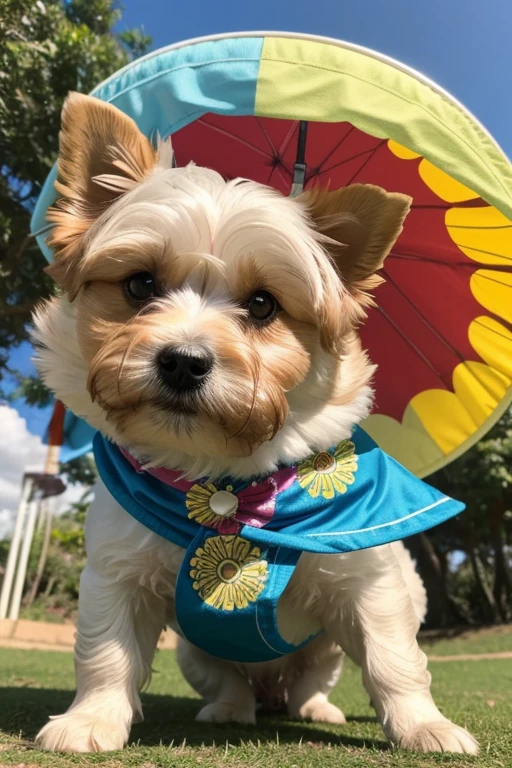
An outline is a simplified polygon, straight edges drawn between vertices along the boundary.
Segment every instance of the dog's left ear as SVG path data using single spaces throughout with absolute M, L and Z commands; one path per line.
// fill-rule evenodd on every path
M 46 270 L 59 285 L 72 294 L 74 289 L 68 283 L 71 263 L 80 255 L 85 235 L 98 217 L 105 212 L 114 201 L 131 189 L 149 173 L 156 163 L 157 155 L 147 138 L 140 132 L 133 120 L 115 107 L 98 99 L 73 92 L 66 99 L 62 112 L 55 188 L 60 196 L 48 213 L 48 219 L 56 225 L 47 241 L 54 251 L 55 260 Z
M 402 230 L 404 220 L 410 208 L 412 198 L 398 193 L 389 193 L 377 186 L 361 184 L 355 184 L 332 192 L 325 189 L 315 188 L 304 193 L 300 198 L 305 204 L 318 231 L 329 239 L 323 243 L 330 254 L 345 285 L 350 289 L 357 287 L 363 288 L 365 283 L 380 268 Z
M 365 308 L 373 303 L 369 292 L 381 283 L 382 279 L 376 273 L 382 266 L 401 231 L 412 201 L 410 197 L 397 193 L 389 193 L 375 185 L 355 184 L 332 192 L 324 188 L 314 188 L 303 193 L 298 199 L 305 205 L 317 231 L 322 235 L 323 243 L 332 260 L 343 285 L 339 300 L 333 300 L 332 291 L 327 291 L 322 327 L 322 340 L 325 347 L 334 351 L 342 349 L 342 337 L 347 328 L 358 324 L 365 316 Z

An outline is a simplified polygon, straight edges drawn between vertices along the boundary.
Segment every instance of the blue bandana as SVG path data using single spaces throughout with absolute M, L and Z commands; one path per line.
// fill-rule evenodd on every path
M 111 494 L 125 510 L 150 530 L 187 550 L 176 583 L 176 619 L 187 640 L 210 654 L 237 662 L 259 662 L 274 659 L 293 651 L 310 641 L 312 636 L 297 645 L 284 639 L 277 625 L 277 603 L 291 577 L 302 552 L 337 554 L 386 544 L 429 529 L 462 511 L 465 505 L 445 496 L 413 475 L 380 449 L 362 429 L 356 427 L 351 440 L 344 440 L 334 449 L 316 454 L 295 467 L 284 467 L 268 477 L 242 481 L 232 480 L 187 482 L 172 470 L 143 470 L 136 461 L 98 433 L 94 441 L 94 451 L 99 474 Z

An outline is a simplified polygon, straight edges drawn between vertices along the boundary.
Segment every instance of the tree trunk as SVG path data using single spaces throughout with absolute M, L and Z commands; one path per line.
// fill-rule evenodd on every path
M 512 579 L 505 552 L 505 541 L 503 524 L 505 515 L 505 507 L 504 500 L 501 498 L 494 501 L 490 508 L 490 535 L 494 558 L 494 574 L 493 595 L 501 615 L 502 619 L 506 622 L 510 620 L 512 612 Z
M 484 566 L 478 553 L 475 548 L 471 548 L 469 552 L 469 556 L 476 582 L 479 588 L 481 595 L 486 607 L 489 618 L 493 623 L 501 623 L 501 614 L 497 603 L 491 590 L 488 585 Z
M 427 625 L 431 627 L 438 627 L 456 624 L 470 624 L 470 618 L 457 603 L 450 591 L 448 580 L 447 568 L 444 568 L 431 540 L 424 532 L 409 538 L 406 543 L 413 557 L 416 561 L 419 572 L 427 591 L 428 604 Z
M 45 598 L 50 596 L 54 587 L 56 582 L 56 578 L 55 576 L 51 576 L 44 592 L 44 596 Z
M 51 537 L 53 517 L 51 506 L 48 499 L 44 499 L 42 503 L 46 506 L 45 513 L 45 532 L 41 551 L 35 578 L 30 590 L 26 599 L 26 605 L 30 607 L 38 593 L 40 585 L 47 559 Z

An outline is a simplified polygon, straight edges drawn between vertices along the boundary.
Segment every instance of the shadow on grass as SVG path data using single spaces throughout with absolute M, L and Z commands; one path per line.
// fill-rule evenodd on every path
M 194 719 L 200 707 L 200 701 L 194 698 L 174 697 L 144 693 L 142 697 L 145 722 L 133 726 L 130 741 L 147 747 L 173 743 L 179 745 L 185 741 L 189 746 L 223 744 L 227 741 L 235 746 L 244 742 L 297 743 L 301 741 L 317 745 L 339 744 L 349 747 L 371 747 L 385 751 L 389 748 L 386 742 L 369 738 L 359 738 L 343 733 L 344 726 L 296 722 L 288 720 L 285 715 L 260 715 L 256 726 L 246 726 L 235 724 L 214 724 L 196 723 Z M 50 716 L 64 712 L 72 702 L 74 694 L 66 690 L 10 687 L 0 688 L 0 730 L 31 741 Z M 373 718 L 349 717 L 348 722 L 373 723 Z
M 497 625 L 471 624 L 463 624 L 449 627 L 432 629 L 426 629 L 419 632 L 418 638 L 421 644 L 426 645 L 442 640 L 456 639 L 462 635 L 470 633 L 477 633 L 479 630 L 495 628 Z

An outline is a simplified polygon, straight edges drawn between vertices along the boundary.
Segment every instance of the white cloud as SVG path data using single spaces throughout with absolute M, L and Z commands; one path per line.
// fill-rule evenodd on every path
M 48 448 L 42 443 L 41 438 L 30 433 L 27 428 L 25 420 L 13 409 L 6 406 L 0 406 L 0 539 L 11 535 L 17 508 L 19 503 L 23 473 L 27 471 L 42 471 Z M 56 498 L 54 508 L 56 515 L 65 510 L 72 502 L 77 500 L 83 493 L 83 487 L 72 486 L 61 496 Z

